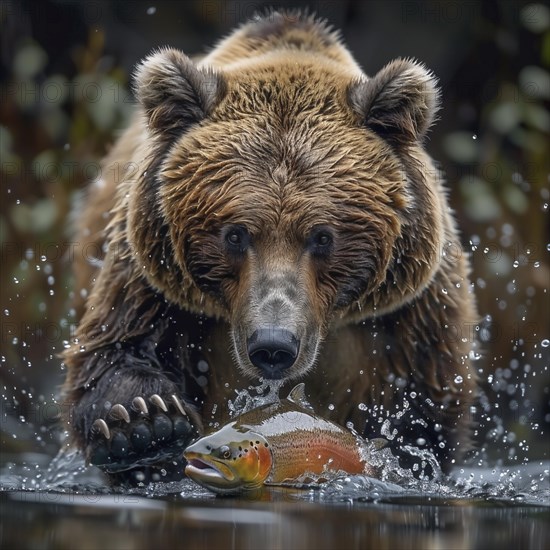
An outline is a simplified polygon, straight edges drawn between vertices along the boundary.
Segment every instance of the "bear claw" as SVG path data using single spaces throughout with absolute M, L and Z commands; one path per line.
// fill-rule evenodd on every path
M 165 412 L 169 411 L 163 399 L 157 394 L 153 394 L 149 399 L 149 401 L 161 409 Z
M 105 420 L 101 419 L 98 419 L 94 421 L 93 425 L 93 429 L 94 429 L 101 432 L 105 437 L 108 441 L 111 437 L 111 436 L 109 428 Z
M 110 474 L 131 470 L 144 465 L 150 465 L 181 457 L 182 449 L 202 430 L 189 417 L 194 415 L 192 410 L 188 410 L 182 402 L 174 393 L 164 398 L 157 394 L 152 394 L 147 400 L 155 406 L 155 411 L 149 408 L 144 397 L 138 395 L 132 399 L 128 408 L 120 403 L 111 406 L 104 418 L 96 419 L 93 423 L 87 452 L 90 462 Z
M 171 397 L 172 402 L 179 411 L 183 416 L 188 417 L 187 413 L 184 408 L 181 402 L 175 394 L 172 394 Z
M 132 405 L 134 409 L 138 412 L 140 412 L 145 415 L 148 415 L 149 413 L 147 405 L 145 401 L 142 396 L 136 396 L 132 401 Z
M 117 420 L 123 420 L 127 423 L 130 423 L 130 418 L 129 414 L 127 410 L 123 405 L 119 404 L 115 404 L 109 411 L 109 416 Z

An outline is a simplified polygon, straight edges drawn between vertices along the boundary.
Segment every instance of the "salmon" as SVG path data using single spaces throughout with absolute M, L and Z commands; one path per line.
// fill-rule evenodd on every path
M 267 405 L 261 406 L 243 414 L 218 430 L 196 441 L 184 451 L 184 457 L 187 461 L 185 472 L 188 477 L 216 493 L 229 494 L 256 489 L 266 485 L 282 485 L 295 483 L 308 477 L 320 481 L 338 473 L 376 475 L 378 469 L 367 461 L 368 452 L 386 446 L 387 440 L 375 439 L 368 442 L 344 428 L 315 414 L 307 401 L 303 384 L 299 384 L 292 390 L 287 398 Z

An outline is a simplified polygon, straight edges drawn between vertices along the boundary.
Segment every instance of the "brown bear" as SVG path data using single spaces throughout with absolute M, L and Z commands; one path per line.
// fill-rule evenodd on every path
M 476 320 L 475 304 L 468 278 L 468 260 L 461 247 L 440 174 L 422 144 L 438 110 L 439 94 L 434 76 L 419 63 L 406 59 L 394 60 L 372 77 L 365 76 L 336 33 L 312 15 L 275 12 L 248 22 L 219 43 L 211 53 L 196 63 L 175 49 L 161 49 L 140 63 L 134 78 L 138 104 L 135 119 L 104 161 L 103 179 L 90 187 L 79 221 L 79 243 L 100 243 L 104 257 L 76 263 L 77 281 L 92 281 L 74 345 L 66 353 L 67 376 L 64 390 L 70 403 L 67 428 L 90 462 L 111 473 L 138 471 L 142 480 L 145 464 L 160 469 L 179 462 L 182 448 L 198 434 L 224 420 L 229 399 L 258 379 L 281 381 L 288 388 L 302 380 L 317 412 L 369 436 L 386 435 L 397 450 L 415 448 L 431 450 L 446 469 L 467 449 L 471 405 L 475 397 L 476 377 L 469 360 Z

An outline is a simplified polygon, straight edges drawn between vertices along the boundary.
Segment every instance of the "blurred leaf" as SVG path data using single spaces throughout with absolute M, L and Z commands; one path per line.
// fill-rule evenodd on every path
M 550 113 L 543 107 L 539 105 L 533 104 L 527 104 L 525 111 L 525 118 L 528 123 L 533 127 L 543 132 L 550 132 Z
M 499 277 L 503 277 L 509 274 L 512 270 L 513 262 L 509 254 L 504 251 L 500 253 L 490 261 L 486 262 L 488 270 Z
M 59 171 L 56 153 L 52 149 L 48 149 L 37 155 L 33 160 L 31 166 L 36 179 L 40 181 L 51 181 Z
M 465 210 L 467 214 L 473 221 L 482 222 L 488 222 L 497 219 L 501 214 L 501 208 L 497 199 L 488 184 L 482 179 L 475 176 L 468 176 L 461 178 L 459 183 L 460 189 L 465 201 Z
M 6 175 L 14 174 L 18 170 L 20 170 L 21 162 L 18 156 L 13 151 L 13 138 L 11 133 L 7 127 L 0 125 L 0 152 L 2 160 L 1 165 L 1 172 Z
M 492 110 L 489 117 L 493 128 L 502 134 L 506 134 L 519 124 L 521 117 L 520 109 L 518 104 L 510 101 L 506 101 L 499 104 L 494 108 Z
M 0 151 L 4 157 L 4 154 L 11 151 L 13 142 L 12 136 L 8 128 L 4 125 L 0 125 Z
M 533 3 L 525 6 L 521 9 L 520 16 L 520 20 L 527 29 L 535 33 L 541 33 L 550 27 L 550 10 L 548 6 L 541 3 Z
M 527 96 L 527 100 L 540 99 L 550 99 L 550 75 L 547 71 L 540 67 L 531 65 L 525 67 L 520 71 L 519 76 L 520 90 Z
M 15 54 L 13 65 L 14 72 L 21 81 L 30 80 L 43 70 L 47 63 L 48 57 L 45 51 L 37 44 L 33 42 L 22 46 Z
M 503 197 L 504 201 L 510 209 L 514 212 L 518 214 L 524 214 L 528 210 L 529 204 L 528 200 L 525 194 L 519 189 L 513 185 L 507 185 L 504 189 L 503 193 Z
M 54 199 L 40 199 L 32 206 L 25 204 L 13 205 L 10 212 L 12 222 L 17 229 L 22 232 L 30 232 L 39 234 L 51 228 L 58 216 L 58 209 Z
M 98 97 L 97 101 L 88 103 L 87 105 L 88 111 L 95 125 L 102 130 L 108 130 L 114 128 L 119 110 L 120 98 L 116 98 L 115 93 L 118 89 L 118 83 L 106 76 L 101 76 L 97 81 L 101 93 Z
M 512 142 L 525 151 L 530 151 L 537 154 L 543 154 L 548 151 L 548 142 L 547 137 L 520 127 L 516 127 L 508 136 Z
M 116 81 L 105 75 L 89 74 L 82 74 L 77 79 L 77 90 L 79 90 L 78 98 L 82 101 L 94 127 L 103 130 L 111 130 L 116 124 L 119 111 L 119 106 L 122 106 L 122 99 L 120 96 L 120 86 Z
M 453 132 L 444 137 L 443 146 L 447 154 L 455 161 L 464 164 L 470 163 L 474 161 L 478 158 L 479 146 L 471 133 L 465 132 Z

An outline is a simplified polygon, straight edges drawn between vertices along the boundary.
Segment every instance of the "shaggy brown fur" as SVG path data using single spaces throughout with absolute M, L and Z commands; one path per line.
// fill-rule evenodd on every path
M 109 448 L 98 459 L 93 452 L 100 444 L 93 422 L 104 417 L 112 434 L 125 433 L 141 418 L 132 416 L 130 424 L 109 409 L 118 402 L 133 414 L 132 399 L 157 394 L 167 401 L 173 394 L 198 409 L 205 423 L 222 420 L 228 398 L 260 376 L 271 377 L 252 363 L 248 346 L 255 330 L 266 326 L 286 329 L 300 344 L 293 364 L 272 376 L 290 381 L 305 380 L 309 397 L 320 413 L 341 422 L 352 421 L 358 431 L 378 436 L 383 419 L 398 429 L 399 444 L 425 444 L 447 465 L 466 448 L 469 407 L 475 395 L 476 378 L 468 359 L 476 313 L 468 281 L 468 264 L 465 254 L 443 254 L 459 241 L 439 173 L 421 145 L 438 109 L 438 93 L 433 75 L 411 60 L 394 60 L 371 79 L 363 74 L 335 33 L 313 17 L 276 14 L 244 24 L 197 65 L 180 52 L 163 48 L 146 59 L 136 72 L 136 91 L 140 106 L 134 122 L 105 161 L 104 188 L 90 188 L 82 226 L 96 228 L 108 202 L 107 250 L 102 268 L 95 273 L 81 264 L 78 272 L 95 279 L 77 335 L 78 342 L 65 356 L 68 372 L 65 390 L 74 407 L 68 420 L 70 431 L 92 461 L 104 464 L 124 460 L 124 450 Z M 119 182 L 111 178 L 111 167 L 130 164 L 139 169 Z M 151 448 L 134 452 L 137 459 L 151 455 Z

